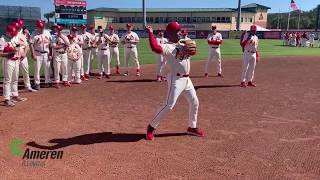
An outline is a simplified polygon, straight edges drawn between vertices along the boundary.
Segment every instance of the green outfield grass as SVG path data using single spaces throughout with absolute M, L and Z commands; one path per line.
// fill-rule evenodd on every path
M 320 48 L 308 48 L 286 47 L 282 47 L 282 40 L 260 40 L 259 45 L 260 56 L 263 58 L 274 57 L 279 57 L 284 56 L 282 57 L 299 56 L 320 56 Z M 223 60 L 232 59 L 240 59 L 242 55 L 242 51 L 239 45 L 239 39 L 227 39 L 221 47 L 221 51 Z M 138 46 L 139 58 L 141 64 L 151 64 L 155 63 L 156 59 L 155 54 L 151 50 L 148 43 L 147 39 L 142 39 Z M 199 60 L 203 60 L 207 59 L 208 50 L 208 46 L 206 40 L 202 39 L 196 40 L 198 49 L 197 55 L 192 58 L 193 61 Z M 123 65 L 123 48 L 124 47 L 120 46 L 120 60 Z M 32 61 L 29 57 L 30 67 L 30 74 L 33 75 L 33 66 Z M 2 77 L 2 68 L 0 68 L 0 77 Z M 97 64 L 95 60 L 94 66 L 96 69 Z M 114 65 L 114 62 L 111 63 Z

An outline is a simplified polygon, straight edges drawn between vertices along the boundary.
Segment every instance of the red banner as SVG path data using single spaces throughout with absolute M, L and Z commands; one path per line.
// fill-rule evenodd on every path
M 62 5 L 67 6 L 79 6 L 86 7 L 87 5 L 86 0 L 54 0 L 54 5 L 58 6 Z

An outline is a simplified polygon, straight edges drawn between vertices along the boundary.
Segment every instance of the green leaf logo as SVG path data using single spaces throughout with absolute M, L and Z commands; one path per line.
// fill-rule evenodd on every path
M 23 150 L 20 145 L 22 144 L 26 144 L 23 141 L 23 140 L 16 138 L 14 139 L 12 139 L 9 146 L 10 150 L 10 151 L 13 156 L 20 157 L 23 155 Z

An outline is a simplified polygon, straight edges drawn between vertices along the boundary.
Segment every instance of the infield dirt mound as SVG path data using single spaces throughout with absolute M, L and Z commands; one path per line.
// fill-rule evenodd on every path
M 191 77 L 196 88 L 200 102 L 199 121 L 198 126 L 206 130 L 206 137 L 202 138 L 185 135 L 189 110 L 187 103 L 182 96 L 171 113 L 161 124 L 157 132 L 159 134 L 153 142 L 144 141 L 144 135 L 147 124 L 164 102 L 166 93 L 166 83 L 155 82 L 154 65 L 143 66 L 142 77 L 128 76 L 130 77 L 115 76 L 110 79 L 92 79 L 82 85 L 75 85 L 71 88 L 53 89 L 43 89 L 37 93 L 21 93 L 30 100 L 20 103 L 14 108 L 6 108 L 0 105 L 0 165 L 1 179 L 287 179 L 316 179 L 320 177 L 320 114 L 319 110 L 320 100 L 320 78 L 319 74 L 320 64 L 319 58 L 289 58 L 262 59 L 257 66 L 256 73 L 257 88 L 239 88 L 241 61 L 223 61 L 224 78 L 211 77 L 207 79 L 203 78 L 204 62 L 193 62 Z M 21 158 L 11 156 L 8 145 L 13 137 L 25 140 L 31 150 L 64 150 L 63 160 L 46 160 L 45 167 L 23 167 Z

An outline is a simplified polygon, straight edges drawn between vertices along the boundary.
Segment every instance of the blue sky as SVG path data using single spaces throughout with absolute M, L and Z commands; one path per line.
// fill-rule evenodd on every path
M 186 8 L 199 7 L 197 8 L 206 7 L 219 8 L 224 7 L 226 8 L 231 7 L 236 8 L 238 0 L 146 0 L 147 6 L 152 8 L 156 7 L 163 8 L 173 8 L 182 7 Z M 142 0 L 87 0 L 88 4 L 88 9 L 100 7 L 112 7 L 116 8 L 123 7 L 121 8 L 129 7 L 133 7 L 140 8 Z M 0 5 L 11 5 L 28 6 L 32 6 L 41 7 L 42 13 L 52 11 L 54 11 L 53 0 L 0 0 Z M 289 8 L 290 0 L 242 0 L 242 4 L 257 3 L 271 7 L 270 12 L 287 12 Z M 305 11 L 314 8 L 319 4 L 320 4 L 320 0 L 295 0 L 299 8 Z

